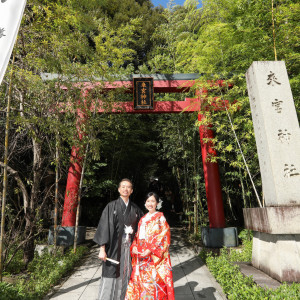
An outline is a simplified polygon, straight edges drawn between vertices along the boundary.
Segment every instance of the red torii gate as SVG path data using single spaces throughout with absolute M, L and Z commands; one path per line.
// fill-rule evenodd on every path
M 225 228 L 225 220 L 218 163 L 208 162 L 206 158 L 217 155 L 211 142 L 204 143 L 203 139 L 207 138 L 211 139 L 214 138 L 214 134 L 210 127 L 201 125 L 199 129 L 202 157 L 206 191 L 210 228 Z M 79 156 L 77 148 L 73 145 L 71 155 L 70 164 L 67 181 L 62 222 L 62 227 L 75 227 L 78 193 L 82 168 L 82 157 Z M 141 114 L 145 113 L 149 114 L 154 113 L 191 113 L 200 110 L 201 100 L 199 95 L 197 98 L 185 98 L 185 101 L 166 101 L 154 102 L 154 108 L 150 110 L 134 109 L 133 101 L 129 102 L 121 102 L 115 103 L 114 108 L 108 113 L 137 113 Z M 153 78 L 154 93 L 179 93 L 188 92 L 193 85 L 195 79 L 199 78 L 199 74 L 187 74 L 159 75 L 146 75 Z M 132 80 L 127 80 L 123 81 L 116 81 L 112 83 L 106 82 L 104 86 L 104 90 L 108 90 L 125 87 L 127 91 L 133 93 L 133 84 Z M 84 83 L 84 89 L 91 89 L 95 86 L 90 83 Z M 201 121 L 205 116 L 198 113 L 198 120 Z M 97 113 L 105 113 L 104 109 L 100 107 Z

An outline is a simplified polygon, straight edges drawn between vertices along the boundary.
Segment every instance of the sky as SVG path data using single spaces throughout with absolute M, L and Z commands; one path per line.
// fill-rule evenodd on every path
M 152 2 L 154 5 L 155 6 L 161 5 L 166 8 L 168 3 L 169 3 L 169 0 L 152 0 Z M 185 1 L 186 0 L 175 0 L 174 2 L 179 5 L 183 5 Z M 199 1 L 200 3 L 202 2 L 200 1 Z

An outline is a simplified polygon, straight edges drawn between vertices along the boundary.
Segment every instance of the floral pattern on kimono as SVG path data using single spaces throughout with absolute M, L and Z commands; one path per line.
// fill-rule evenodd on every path
M 157 212 L 147 220 L 150 217 L 146 215 L 140 220 L 138 227 L 138 231 L 131 246 L 132 264 L 133 269 L 125 298 L 125 300 L 175 300 L 174 293 L 172 269 L 170 260 L 169 249 L 171 236 L 170 233 L 170 228 L 162 212 Z M 138 252 L 141 253 L 148 249 L 152 252 L 149 256 L 143 257 L 133 254 L 132 251 L 133 247 L 137 247 Z M 144 218 L 146 218 L 145 227 L 145 239 L 140 239 L 141 226 Z

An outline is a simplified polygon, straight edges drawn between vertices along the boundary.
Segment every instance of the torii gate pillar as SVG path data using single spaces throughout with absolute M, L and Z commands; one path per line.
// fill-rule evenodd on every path
M 225 228 L 225 223 L 224 210 L 222 198 L 220 179 L 218 164 L 206 161 L 209 155 L 217 155 L 213 147 L 212 143 L 204 143 L 202 138 L 213 138 L 213 133 L 211 129 L 200 126 L 199 129 L 205 181 L 210 228 Z M 75 148 L 73 147 L 65 197 L 64 210 L 62 220 L 62 226 L 70 227 L 75 226 L 77 199 L 78 194 L 82 160 L 78 159 Z M 132 102 L 123 102 L 116 104 L 116 108 L 109 113 L 120 113 L 124 112 L 129 113 L 179 113 L 183 112 L 188 113 L 200 110 L 200 103 L 199 99 L 189 99 L 187 97 L 185 101 L 177 101 L 155 102 L 153 110 L 141 110 L 135 111 Z M 175 92 L 185 92 L 195 83 L 189 79 L 179 80 L 174 79 L 174 74 L 172 80 L 160 79 L 154 81 L 154 92 L 164 93 Z M 108 84 L 107 89 L 112 89 L 122 86 L 132 90 L 132 81 L 120 81 L 113 84 Z M 103 110 L 99 109 L 98 113 L 103 113 Z M 201 120 L 201 115 L 198 116 L 199 120 Z M 181 76 L 186 74 L 177 74 Z
M 225 220 L 223 203 L 222 196 L 220 178 L 219 171 L 219 167 L 217 162 L 212 162 L 208 161 L 209 158 L 218 156 L 216 152 L 211 141 L 204 143 L 204 138 L 212 139 L 214 138 L 214 134 L 211 128 L 210 130 L 211 125 L 209 126 L 200 125 L 199 128 L 201 148 L 202 155 L 203 169 L 204 175 L 208 209 L 209 223 L 211 228 L 225 228 Z M 206 117 L 198 113 L 198 120 L 200 121 Z

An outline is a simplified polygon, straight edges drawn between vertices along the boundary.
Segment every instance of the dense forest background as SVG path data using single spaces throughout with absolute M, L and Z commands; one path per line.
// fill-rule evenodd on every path
M 201 87 L 209 90 L 205 112 L 207 121 L 213 124 L 216 136 L 213 142 L 218 153 L 218 158 L 227 225 L 243 226 L 242 207 L 258 207 L 250 175 L 263 203 L 260 173 L 245 77 L 245 73 L 253 61 L 285 60 L 297 112 L 299 117 L 300 63 L 300 2 L 295 0 L 204 0 L 200 8 L 196 0 L 187 0 L 182 7 L 170 2 L 168 8 L 154 7 L 150 0 L 28 0 L 14 51 L 15 62 L 10 64 L 0 90 L 0 135 L 5 137 L 5 113 L 10 83 L 12 90 L 12 107 L 9 137 L 7 223 L 6 246 L 12 240 L 29 251 L 24 253 L 30 261 L 34 242 L 42 231 L 52 225 L 55 191 L 57 190 L 61 212 L 63 204 L 71 147 L 76 145 L 86 157 L 85 173 L 82 191 L 81 225 L 96 226 L 103 208 L 107 202 L 117 197 L 117 184 L 123 176 L 132 179 L 134 183 L 133 200 L 142 206 L 144 196 L 148 189 L 152 177 L 157 178 L 161 186 L 161 198 L 174 203 L 174 213 L 189 225 L 190 230 L 196 232 L 194 220 L 200 220 L 196 227 L 208 225 L 208 220 L 197 114 L 143 115 L 109 114 L 111 106 L 115 101 L 130 101 L 132 96 L 120 89 L 103 94 L 103 78 L 110 81 L 134 74 L 150 74 L 199 73 L 199 79 L 189 94 L 155 94 L 155 101 L 177 101 L 195 95 Z M 80 101 L 80 85 L 73 84 L 84 80 L 101 83 L 87 95 L 85 104 Z M 231 104 L 228 111 L 214 111 L 209 108 L 213 97 L 229 100 Z M 102 99 L 107 114 L 98 115 L 92 110 L 86 109 L 93 99 Z M 76 109 L 85 109 L 87 117 L 84 123 L 76 124 Z M 58 75 L 56 80 L 43 80 L 42 73 L 54 73 Z M 3 166 L 4 138 L 0 138 L 0 165 Z M 207 82 L 221 79 L 225 81 L 222 87 L 213 87 Z M 64 108 L 54 109 L 70 102 L 75 110 Z M 78 126 L 87 134 L 78 139 Z M 244 155 L 250 171 L 249 177 L 242 155 Z M 234 136 L 234 131 L 241 146 L 241 153 Z M 13 74 L 11 82 L 8 75 L 13 67 Z

